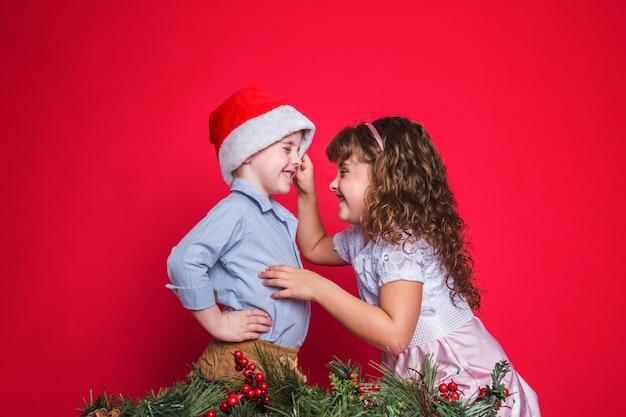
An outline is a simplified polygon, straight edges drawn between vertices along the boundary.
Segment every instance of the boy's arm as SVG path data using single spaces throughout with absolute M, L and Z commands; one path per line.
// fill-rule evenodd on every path
M 185 308 L 189 310 L 205 330 L 220 340 L 233 342 L 259 338 L 261 333 L 269 332 L 272 322 L 267 313 L 257 309 L 222 312 L 216 301 L 214 290 L 209 277 L 209 270 L 220 258 L 221 252 L 236 244 L 243 236 L 240 219 L 242 212 L 234 209 L 232 205 L 227 206 L 219 204 L 203 220 L 194 227 L 172 251 L 167 260 L 167 270 L 171 283 L 166 286 L 174 291 Z M 234 225 L 229 228 L 223 225 Z
M 299 249 L 303 257 L 308 261 L 316 264 L 325 265 L 347 265 L 334 249 L 333 239 L 333 235 L 327 235 L 320 216 L 316 191 L 315 188 L 313 164 L 309 156 L 305 154 L 302 159 L 302 164 L 297 172 L 295 185 L 298 192 L 298 201 L 297 216 L 299 221 L 297 231 L 296 238 Z
M 272 322 L 267 313 L 261 310 L 253 309 L 237 311 L 228 311 L 222 312 L 217 304 L 202 310 L 192 310 L 191 312 L 205 330 L 218 339 L 227 342 L 239 342 L 259 338 L 261 333 L 269 332 Z

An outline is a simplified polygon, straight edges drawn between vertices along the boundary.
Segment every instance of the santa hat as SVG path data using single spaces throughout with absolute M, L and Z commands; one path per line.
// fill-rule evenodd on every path
M 222 174 L 227 184 L 231 185 L 233 181 L 232 171 L 236 169 L 249 157 L 289 135 L 299 131 L 303 131 L 303 136 L 299 150 L 300 156 L 304 155 L 312 140 L 315 130 L 315 126 L 309 119 L 283 100 L 273 96 L 264 91 L 255 83 L 250 83 L 234 93 L 229 98 L 210 114 L 209 121 L 210 140 L 215 146 Z

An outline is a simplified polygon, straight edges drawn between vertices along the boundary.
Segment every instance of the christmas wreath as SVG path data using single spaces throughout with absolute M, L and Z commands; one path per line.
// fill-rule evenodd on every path
M 242 372 L 240 381 L 206 379 L 196 367 L 192 367 L 192 371 L 186 380 L 177 382 L 156 392 L 151 391 L 143 398 L 135 400 L 121 396 L 113 397 L 104 393 L 95 399 L 91 397 L 80 411 L 82 417 L 224 417 L 262 416 L 267 417 L 347 417 L 368 416 L 391 417 L 407 416 L 424 417 L 494 417 L 501 407 L 509 407 L 509 392 L 502 382 L 503 377 L 510 371 L 510 365 L 506 360 L 496 363 L 491 374 L 493 383 L 466 397 L 454 381 L 437 381 L 438 366 L 428 356 L 419 370 L 413 370 L 415 377 L 407 379 L 397 377 L 393 372 L 372 364 L 383 376 L 374 380 L 364 381 L 360 365 L 336 359 L 328 364 L 330 383 L 330 389 L 323 389 L 317 385 L 308 385 L 300 370 L 259 352 L 259 367 L 247 359 L 241 351 L 234 351 L 233 356 L 235 370 Z

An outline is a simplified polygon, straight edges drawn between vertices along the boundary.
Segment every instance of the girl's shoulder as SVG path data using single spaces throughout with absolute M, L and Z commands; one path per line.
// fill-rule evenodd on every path
M 401 231 L 398 231 L 396 238 L 392 241 L 381 238 L 377 239 L 376 245 L 383 256 L 394 253 L 397 254 L 401 254 L 403 258 L 419 258 L 425 260 L 429 260 L 434 254 L 434 250 L 430 244 L 425 239 L 420 236 L 413 234 L 411 230 L 405 230 Z
M 357 225 L 351 225 L 342 231 L 337 233 L 337 235 L 341 235 L 345 239 L 351 241 L 364 241 L 364 235 L 363 231 L 361 227 Z
M 433 278 L 438 278 L 441 272 L 440 263 L 433 249 L 425 239 L 405 232 L 396 242 L 378 241 L 372 253 L 372 260 L 378 275 L 380 276 L 379 284 L 383 285 L 390 282 L 398 280 L 418 281 L 424 283 Z
M 343 247 L 347 249 L 349 248 L 353 250 L 361 250 L 365 246 L 364 242 L 365 242 L 363 230 L 358 226 L 352 225 L 341 231 L 336 233 L 333 238 L 335 246 Z
M 360 226 L 352 225 L 334 235 L 333 242 L 335 249 L 341 258 L 345 261 L 351 263 L 353 259 L 361 253 L 365 246 L 364 234 Z

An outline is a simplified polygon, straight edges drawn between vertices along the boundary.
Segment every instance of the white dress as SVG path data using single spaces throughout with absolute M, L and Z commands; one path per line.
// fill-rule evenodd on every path
M 414 369 L 419 370 L 426 355 L 431 354 L 440 371 L 438 378 L 443 382 L 455 381 L 462 392 L 464 400 L 476 395 L 481 387 L 492 384 L 491 373 L 496 363 L 502 360 L 510 362 L 500 344 L 488 331 L 479 318 L 475 316 L 465 301 L 460 297 L 453 303 L 450 297 L 450 290 L 445 283 L 445 270 L 433 249 L 424 239 L 414 239 L 401 245 L 393 245 L 371 241 L 366 246 L 361 227 L 352 226 L 334 236 L 335 249 L 342 259 L 352 264 L 356 275 L 360 298 L 372 305 L 379 305 L 379 288 L 386 284 L 398 280 L 415 281 L 423 283 L 422 305 L 418 324 L 409 347 L 397 356 L 386 351 L 380 350 L 381 365 L 394 370 L 401 377 L 407 378 L 414 377 Z M 498 417 L 540 417 L 540 411 L 536 394 L 511 365 L 511 370 L 502 381 L 510 393 L 507 406 L 500 409 Z

